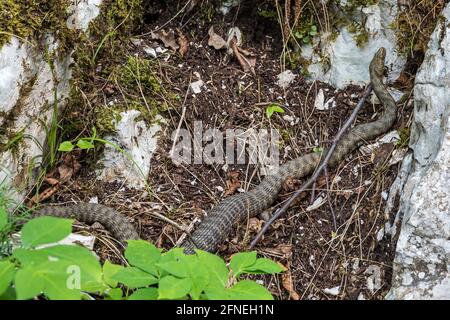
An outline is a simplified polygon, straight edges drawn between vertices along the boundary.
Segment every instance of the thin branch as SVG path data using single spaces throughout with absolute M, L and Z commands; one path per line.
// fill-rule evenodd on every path
M 279 208 L 265 224 L 250 245 L 249 249 L 253 249 L 254 247 L 262 237 L 268 229 L 272 223 L 285 213 L 285 212 L 296 198 L 312 184 L 315 182 L 323 170 L 324 170 L 332 156 L 342 136 L 352 124 L 356 118 L 357 114 L 370 94 L 372 90 L 372 86 L 370 83 L 366 88 L 364 92 L 357 105 L 350 116 L 346 121 L 333 140 L 332 144 L 328 150 L 323 160 L 311 177 L 289 198 L 281 208 Z

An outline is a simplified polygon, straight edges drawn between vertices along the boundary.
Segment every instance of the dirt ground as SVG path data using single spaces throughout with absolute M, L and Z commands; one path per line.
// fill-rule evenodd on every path
M 174 53 L 166 60 L 158 58 L 158 73 L 166 90 L 177 93 L 181 98 L 180 103 L 161 113 L 167 120 L 159 139 L 159 145 L 153 157 L 148 182 L 157 198 L 149 196 L 148 192 L 131 190 L 120 184 L 104 184 L 95 179 L 90 166 L 82 161 L 82 169 L 65 187 L 52 197 L 51 202 L 87 201 L 97 196 L 99 203 L 114 207 L 133 219 L 143 238 L 165 248 L 173 247 L 183 232 L 154 215 L 159 213 L 184 226 L 190 226 L 196 218 L 200 219 L 229 192 L 250 189 L 258 184 L 262 178 L 256 165 L 231 165 L 226 168 L 221 165 L 175 165 L 169 156 L 172 141 L 169 136 L 179 125 L 183 106 L 187 110 L 181 126 L 192 130 L 194 121 L 202 120 L 205 128 L 216 128 L 223 131 L 229 128 L 277 128 L 283 140 L 280 150 L 280 161 L 284 162 L 310 152 L 316 147 L 327 145 L 353 110 L 363 89 L 354 85 L 344 90 L 337 90 L 324 83 L 306 81 L 302 67 L 292 70 L 298 75 L 286 90 L 276 85 L 277 75 L 281 72 L 280 57 L 282 50 L 278 25 L 265 23 L 253 18 L 242 8 L 240 14 L 214 15 L 211 21 L 199 21 L 198 14 L 182 15 L 171 20 L 173 13 L 165 12 L 149 17 L 146 26 L 135 36 L 149 45 L 154 42 L 148 32 L 164 24 L 166 30 L 179 28 L 189 41 L 189 49 L 185 57 Z M 380 237 L 384 224 L 394 218 L 384 214 L 385 196 L 397 174 L 399 164 L 387 165 L 393 150 L 401 147 L 393 144 L 384 146 L 373 154 L 365 155 L 357 149 L 336 167 L 329 170 L 327 179 L 320 177 L 313 192 L 309 190 L 302 195 L 281 219 L 274 224 L 256 248 L 260 254 L 283 264 L 289 270 L 282 275 L 258 277 L 278 299 L 381 299 L 389 289 L 395 244 L 389 237 Z M 236 26 L 242 30 L 245 41 L 242 47 L 256 54 L 255 76 L 244 72 L 235 58 L 225 63 L 225 53 L 208 46 L 208 31 L 211 26 L 224 37 L 229 27 Z M 258 217 L 241 224 L 238 229 L 220 249 L 219 254 L 227 259 L 235 252 L 245 250 L 265 221 Z M 103 258 L 118 260 L 120 256 L 105 232 L 95 227 L 81 227 L 99 236 L 97 248 Z M 408 128 L 410 120 L 412 96 L 399 103 L 399 118 L 393 129 Z M 273 212 L 302 184 L 303 180 L 293 180 L 286 183 L 277 200 L 268 211 Z M 321 112 L 314 107 L 315 98 L 321 88 L 325 92 L 325 100 L 335 96 L 336 106 Z M 369 122 L 381 111 L 381 107 L 367 102 L 355 123 Z M 189 84 L 199 77 L 207 84 L 200 94 L 187 93 Z M 268 118 L 264 112 L 270 103 L 278 103 L 285 111 Z M 129 54 L 145 55 L 141 47 L 133 45 L 130 39 Z M 317 209 L 307 208 L 319 198 L 325 199 Z M 336 229 L 333 222 L 333 215 L 336 220 Z

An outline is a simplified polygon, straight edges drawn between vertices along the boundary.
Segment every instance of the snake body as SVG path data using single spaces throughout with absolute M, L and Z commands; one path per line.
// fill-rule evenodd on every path
M 275 200 L 285 180 L 289 177 L 299 179 L 312 173 L 320 162 L 323 152 L 307 154 L 292 160 L 279 167 L 277 172 L 264 178 L 260 184 L 248 192 L 234 195 L 226 198 L 210 211 L 193 233 L 181 245 L 187 253 L 193 253 L 195 248 L 213 252 L 217 250 L 219 245 L 224 242 L 238 222 L 257 215 L 267 209 Z M 386 52 L 384 48 L 380 48 L 374 56 L 370 64 L 369 70 L 372 87 L 379 100 L 384 105 L 384 111 L 378 120 L 368 123 L 360 124 L 351 129 L 338 143 L 328 165 L 335 166 L 363 142 L 374 138 L 389 130 L 396 120 L 396 103 L 383 84 L 384 64 Z M 81 203 L 62 207 L 47 206 L 37 211 L 37 215 L 47 215 L 73 218 L 86 223 L 100 222 L 118 240 L 122 242 L 126 240 L 140 238 L 132 224 L 113 209 L 102 205 Z

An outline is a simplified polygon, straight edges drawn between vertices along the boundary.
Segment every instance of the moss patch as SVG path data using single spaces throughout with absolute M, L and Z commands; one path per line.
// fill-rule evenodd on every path
M 423 54 L 427 50 L 430 37 L 436 26 L 445 3 L 444 1 L 426 0 L 422 0 L 407 8 L 403 8 L 399 13 L 395 21 L 392 23 L 391 27 L 395 32 L 400 53 L 406 57 L 413 56 L 415 52 L 419 52 Z
M 69 16 L 67 9 L 71 1 L 69 0 L 0 0 L 0 48 L 9 41 L 13 35 L 23 38 L 34 38 L 42 36 L 46 31 L 53 31 L 63 47 L 67 41 L 71 32 L 66 25 L 66 21 Z

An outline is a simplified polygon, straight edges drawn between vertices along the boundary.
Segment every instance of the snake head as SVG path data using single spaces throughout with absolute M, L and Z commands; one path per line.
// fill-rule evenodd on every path
M 377 74 L 379 78 L 382 78 L 384 74 L 385 60 L 386 54 L 386 50 L 384 47 L 380 47 L 373 57 L 370 68 Z

